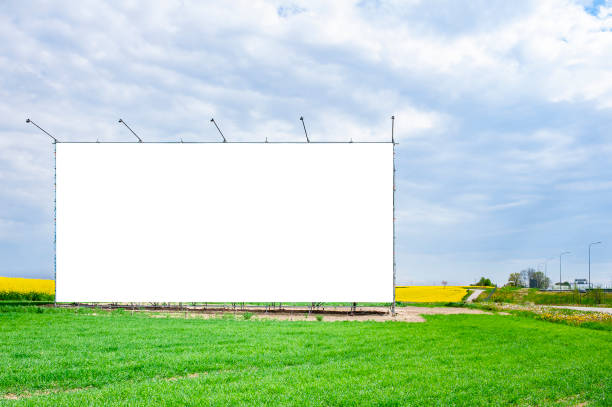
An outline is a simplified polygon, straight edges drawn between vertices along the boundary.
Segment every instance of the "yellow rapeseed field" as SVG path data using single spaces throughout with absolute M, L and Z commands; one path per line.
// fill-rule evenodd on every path
M 455 286 L 396 286 L 396 300 L 403 302 L 460 302 L 467 292 L 467 289 L 463 287 Z
M 20 278 L 0 277 L 0 292 L 10 292 L 29 293 L 33 292 L 49 294 L 54 294 L 55 284 L 54 280 Z

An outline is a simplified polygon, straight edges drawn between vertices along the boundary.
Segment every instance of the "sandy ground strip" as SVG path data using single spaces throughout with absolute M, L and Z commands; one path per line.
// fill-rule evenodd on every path
M 367 309 L 387 312 L 383 315 L 351 315 L 349 311 L 345 314 L 327 314 L 317 313 L 315 310 L 310 313 L 301 311 L 292 311 L 269 313 L 252 313 L 249 319 L 270 320 L 307 321 L 318 321 L 318 316 L 323 322 L 344 321 L 369 321 L 382 322 L 389 321 L 412 322 L 425 322 L 425 318 L 421 315 L 433 315 L 440 314 L 444 315 L 455 314 L 486 314 L 491 315 L 492 313 L 476 309 L 447 307 L 428 307 L 408 306 L 406 307 L 397 307 L 395 316 L 391 315 L 388 308 L 380 307 L 373 307 Z M 244 311 L 237 310 L 233 311 L 203 313 L 201 312 L 195 313 L 187 311 L 181 312 L 155 312 L 150 316 L 154 318 L 201 318 L 205 319 L 216 318 L 224 318 L 230 315 L 237 319 L 244 319 Z M 357 308 L 360 310 L 366 310 L 363 308 Z

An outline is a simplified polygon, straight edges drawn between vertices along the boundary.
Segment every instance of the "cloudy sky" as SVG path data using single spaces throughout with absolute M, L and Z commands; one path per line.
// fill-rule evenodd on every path
M 604 243 L 593 248 L 592 281 L 612 286 L 612 1 L 523 0 L 511 1 L 282 1 L 48 2 L 0 1 L 0 275 L 53 278 L 53 148 L 49 138 L 24 122 L 28 116 L 61 140 L 127 140 L 130 136 L 116 121 L 122 116 L 145 140 L 215 140 L 218 136 L 208 120 L 214 116 L 232 140 L 302 140 L 300 115 L 305 116 L 313 140 L 389 140 L 390 115 L 396 115 L 397 155 L 398 283 L 470 283 L 482 275 L 503 284 L 509 273 L 547 261 L 548 273 L 558 277 L 560 251 L 572 251 L 564 261 L 564 280 L 587 276 L 587 243 L 600 240 Z

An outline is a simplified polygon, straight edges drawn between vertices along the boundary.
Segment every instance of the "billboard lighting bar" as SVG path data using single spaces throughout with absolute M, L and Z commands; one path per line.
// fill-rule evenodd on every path
M 30 123 L 37 127 L 40 130 L 53 139 L 55 144 L 56 143 L 59 142 L 57 139 L 45 130 L 39 126 L 33 121 L 31 119 L 27 118 L 26 121 L 26 123 Z
M 303 143 L 299 141 L 269 141 L 267 136 L 263 142 L 253 141 L 238 141 L 238 143 L 279 143 L 283 144 L 288 143 Z M 31 123 L 47 135 L 52 138 L 54 143 L 60 143 L 58 139 L 42 128 L 29 118 L 27 118 L 25 123 Z M 144 142 L 124 120 L 120 118 L 117 123 L 123 124 L 137 139 L 140 144 Z M 215 126 L 222 138 L 222 143 L 228 142 L 214 118 L 209 119 Z M 306 140 L 306 143 L 311 143 L 311 141 L 308 135 L 303 116 L 300 116 Z M 185 142 L 181 137 L 176 143 L 190 143 L 194 144 L 201 143 L 217 143 L 214 141 L 189 141 Z M 386 143 L 381 141 L 355 141 L 351 138 L 347 143 Z M 391 116 L 392 123 L 391 136 L 391 143 L 396 145 L 394 138 L 394 121 L 395 117 Z M 323 144 L 330 143 L 345 143 L 341 141 L 312 141 L 312 143 L 317 143 Z M 120 141 L 114 141 L 100 142 L 98 138 L 94 143 L 123 143 Z M 90 143 L 87 141 L 67 141 L 67 143 Z M 175 143 L 172 141 L 163 141 L 161 142 L 153 142 L 156 143 Z
M 219 127 L 215 121 L 212 117 L 210 121 L 214 124 L 222 138 L 224 143 L 227 142 L 226 138 L 224 136 Z
M 117 121 L 120 123 L 121 123 L 127 127 L 132 134 L 137 138 L 139 143 L 142 143 L 142 139 L 126 124 L 121 118 Z
M 307 142 L 309 143 L 310 142 L 306 129 L 304 122 L 304 119 L 302 115 L 300 118 L 300 120 L 302 123 L 304 130 Z

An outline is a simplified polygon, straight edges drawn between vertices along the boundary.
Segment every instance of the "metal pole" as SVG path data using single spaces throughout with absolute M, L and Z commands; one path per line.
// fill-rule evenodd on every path
M 544 263 L 545 267 L 544 274 L 545 272 L 545 277 L 547 277 L 547 262 L 551 260 L 554 260 L 554 257 L 550 257 L 552 258 L 547 258 Z M 554 284 L 553 287 L 554 289 Z
M 392 312 L 392 316 L 395 316 L 396 300 L 395 285 L 396 287 L 396 231 L 395 208 L 395 201 L 396 179 L 395 156 L 395 144 L 393 136 L 394 126 L 394 116 L 392 116 L 392 141 L 393 163 L 393 297 Z
M 559 258 L 559 276 L 560 274 L 559 281 L 559 289 L 561 292 L 562 276 L 561 272 L 562 268 L 561 269 L 562 262 L 562 257 L 564 254 L 568 254 L 571 252 L 567 251 L 565 252 L 560 253 Z

